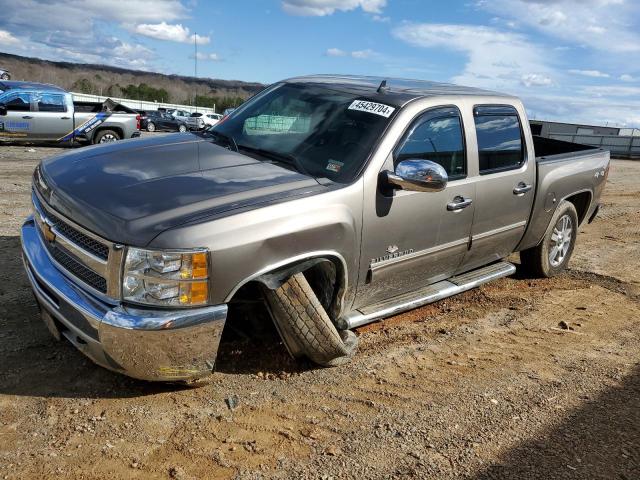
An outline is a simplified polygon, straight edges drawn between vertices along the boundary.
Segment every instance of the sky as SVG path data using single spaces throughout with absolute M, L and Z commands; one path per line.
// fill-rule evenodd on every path
M 387 0 L 67 0 L 55 2 L 39 0 L 0 0 L 0 51 L 52 60 L 96 63 L 182 75 L 194 75 L 194 38 L 198 44 L 198 76 L 270 83 L 293 76 L 316 73 L 337 73 L 425 79 L 491 89 L 521 96 L 531 118 L 594 124 L 640 127 L 640 1 L 634 0 Z

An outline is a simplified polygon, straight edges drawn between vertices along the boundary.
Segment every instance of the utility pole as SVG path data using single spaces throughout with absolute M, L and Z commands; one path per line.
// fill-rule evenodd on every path
M 194 59 L 194 76 L 196 80 L 194 84 L 195 88 L 194 87 L 195 92 L 194 99 L 195 110 L 197 113 L 197 59 L 198 61 L 197 54 L 197 32 L 194 32 L 194 52 L 195 50 Z

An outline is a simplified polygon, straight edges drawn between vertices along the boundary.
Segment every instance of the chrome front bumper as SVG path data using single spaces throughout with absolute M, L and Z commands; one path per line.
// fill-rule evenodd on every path
M 21 232 L 23 259 L 28 277 L 36 297 L 43 310 L 43 317 L 54 335 L 61 334 L 96 363 L 104 367 L 139 379 L 157 381 L 175 381 L 194 380 L 210 374 L 213 369 L 222 332 L 227 316 L 227 304 L 195 309 L 171 310 L 132 308 L 118 304 L 109 304 L 82 289 L 55 266 L 34 223 L 33 217 L 29 217 L 22 227 Z M 51 322 L 48 316 L 56 320 Z

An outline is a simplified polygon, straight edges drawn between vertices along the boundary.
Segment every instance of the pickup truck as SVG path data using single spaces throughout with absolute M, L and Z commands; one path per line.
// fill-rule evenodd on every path
M 38 142 L 56 143 L 69 146 L 75 142 L 86 143 L 106 143 L 122 139 L 134 138 L 140 136 L 139 126 L 140 118 L 135 111 L 109 100 L 103 103 L 93 102 L 74 102 L 71 94 L 60 88 L 53 85 L 26 82 L 8 81 L 0 81 L 0 141 L 23 142 L 33 143 Z
M 56 339 L 63 337 L 100 365 L 139 379 L 183 382 L 204 381 L 213 370 L 224 324 L 234 325 L 246 305 L 257 307 L 255 318 L 272 318 L 289 353 L 327 367 L 348 362 L 358 346 L 354 328 L 467 290 L 515 272 L 516 266 L 505 259 L 520 251 L 520 267 L 530 275 L 549 277 L 565 270 L 574 248 L 579 225 L 594 220 L 609 171 L 609 153 L 601 149 L 532 137 L 523 104 L 518 98 L 482 90 L 432 82 L 341 76 L 308 76 L 278 82 L 249 100 L 217 125 L 200 133 L 181 133 L 75 151 L 42 161 L 34 171 L 32 194 L 34 212 L 21 227 L 24 264 L 44 320 Z

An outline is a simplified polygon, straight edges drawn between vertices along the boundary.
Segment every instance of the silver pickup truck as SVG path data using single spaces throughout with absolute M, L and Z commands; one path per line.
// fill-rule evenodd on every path
M 27 82 L 0 81 L 0 141 L 21 142 L 33 143 L 38 142 L 54 143 L 69 145 L 75 142 L 88 143 L 105 143 L 140 136 L 140 118 L 135 111 L 109 100 L 103 103 L 93 102 L 74 102 L 71 94 L 60 88 L 52 85 Z
M 64 337 L 98 364 L 133 377 L 150 380 L 193 381 L 212 373 L 225 321 L 233 324 L 242 305 L 257 305 L 269 313 L 290 353 L 328 367 L 349 361 L 357 347 L 355 327 L 432 302 L 514 273 L 516 267 L 504 259 L 520 251 L 521 268 L 531 275 L 549 277 L 564 271 L 570 259 L 580 224 L 596 217 L 609 169 L 609 151 L 532 137 L 523 104 L 517 98 L 476 89 L 429 82 L 342 76 L 310 76 L 281 81 L 264 90 L 208 131 L 165 136 L 71 152 L 42 161 L 34 173 L 32 197 L 34 212 L 24 223 L 21 236 L 25 267 L 46 324 L 57 338 Z

